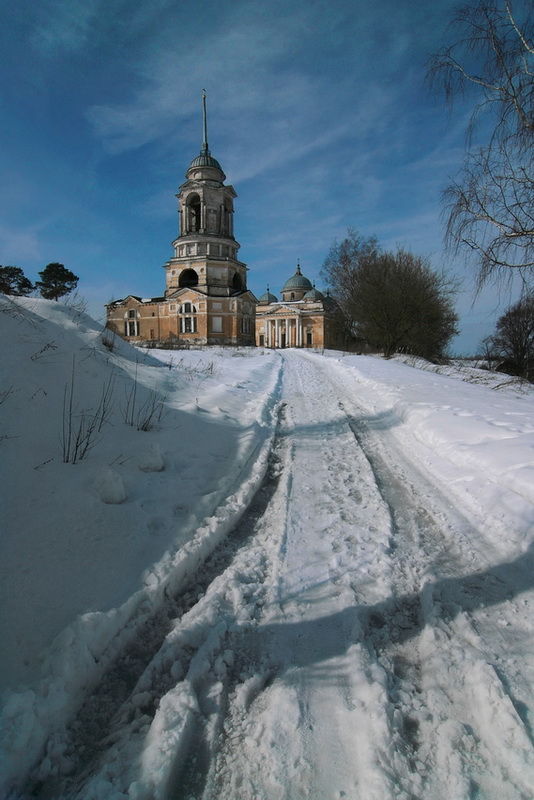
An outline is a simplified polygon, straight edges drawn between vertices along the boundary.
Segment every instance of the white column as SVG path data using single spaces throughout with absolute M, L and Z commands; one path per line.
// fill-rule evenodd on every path
M 275 348 L 279 348 L 280 344 L 279 339 L 280 324 L 280 320 L 277 318 L 275 322 Z
M 286 334 L 285 339 L 285 343 L 286 347 L 290 346 L 289 334 L 290 328 L 290 324 L 289 326 L 290 321 L 287 317 L 285 320 L 285 332 Z

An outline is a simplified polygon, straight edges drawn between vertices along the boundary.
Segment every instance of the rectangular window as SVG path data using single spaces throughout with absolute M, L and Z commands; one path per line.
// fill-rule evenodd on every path
M 264 341 L 265 339 L 264 334 L 260 334 L 259 339 L 259 345 L 260 347 L 264 347 Z
M 306 334 L 306 346 L 312 346 L 312 332 L 310 331 L 309 330 Z
M 181 319 L 181 329 L 180 327 L 182 333 L 197 333 L 197 322 L 196 317 L 185 317 Z
M 212 332 L 217 333 L 222 333 L 223 328 L 222 325 L 222 317 L 212 317 L 211 320 L 211 328 Z
M 154 329 L 150 329 L 150 339 L 155 339 L 155 331 Z

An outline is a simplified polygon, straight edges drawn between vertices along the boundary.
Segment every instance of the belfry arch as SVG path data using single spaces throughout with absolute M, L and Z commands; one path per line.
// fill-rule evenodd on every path
M 178 283 L 180 288 L 189 288 L 194 287 L 198 285 L 199 280 L 197 272 L 193 269 L 185 269 L 180 274 Z
M 193 193 L 187 198 L 188 220 L 188 230 L 192 232 L 198 232 L 201 228 L 201 200 L 199 194 Z

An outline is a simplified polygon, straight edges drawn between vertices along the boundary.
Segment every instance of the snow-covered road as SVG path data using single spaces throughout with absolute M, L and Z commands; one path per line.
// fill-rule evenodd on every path
M 59 777 L 33 778 L 24 797 L 124 800 L 338 800 L 510 798 L 534 797 L 532 606 L 534 583 L 532 552 L 526 549 L 509 561 L 501 557 L 490 518 L 456 506 L 448 486 L 439 484 L 393 434 L 394 418 L 371 411 L 358 395 L 356 378 L 340 361 L 309 353 L 284 351 L 279 422 L 265 482 L 233 532 L 200 568 L 193 582 L 168 601 L 118 659 L 57 746 L 68 766 Z

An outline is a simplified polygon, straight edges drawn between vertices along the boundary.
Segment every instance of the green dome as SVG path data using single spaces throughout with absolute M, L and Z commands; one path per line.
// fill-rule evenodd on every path
M 260 304 L 266 304 L 277 303 L 278 301 L 277 297 L 274 295 L 268 290 L 266 292 L 260 296 L 259 301 Z
M 304 290 L 308 291 L 313 289 L 312 283 L 301 273 L 300 266 L 297 266 L 296 273 L 290 278 L 286 282 L 283 287 L 282 291 L 297 289 Z
M 314 288 L 313 287 L 310 291 L 306 292 L 303 299 L 308 300 L 314 300 L 318 301 L 323 300 L 325 299 L 323 294 L 321 292 Z
M 191 163 L 189 169 L 201 167 L 209 167 L 217 169 L 222 172 L 223 171 L 218 161 L 210 155 L 209 150 L 208 152 L 202 151 Z

